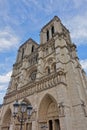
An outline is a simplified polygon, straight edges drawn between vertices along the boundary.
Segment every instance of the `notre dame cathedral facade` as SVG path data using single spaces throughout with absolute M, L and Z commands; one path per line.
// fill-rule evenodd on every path
M 6 95 L 5 94 L 3 105 L 1 108 L 0 115 L 0 130 L 20 130 L 20 122 L 18 122 L 18 120 L 13 118 L 13 105 L 16 100 L 20 102 L 26 102 L 27 104 L 31 104 L 33 109 L 30 118 L 26 120 L 26 121 L 23 125 L 22 130 L 87 130 L 87 79 L 86 75 L 79 62 L 78 55 L 77 57 L 76 50 L 76 45 L 73 44 L 70 37 L 70 34 L 67 28 L 62 24 L 60 19 L 56 16 L 53 19 L 43 27 L 40 32 L 40 44 L 38 44 L 32 39 L 27 40 L 24 44 L 20 46 L 15 64 L 13 66 L 13 70 L 10 83 L 9 84 Z

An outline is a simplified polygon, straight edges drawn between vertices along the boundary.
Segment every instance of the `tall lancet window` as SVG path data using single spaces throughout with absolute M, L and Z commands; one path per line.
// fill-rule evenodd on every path
M 51 28 L 52 38 L 54 34 L 54 26 L 52 26 Z
M 35 47 L 34 46 L 33 44 L 31 52 L 34 52 Z
M 47 42 L 49 39 L 49 30 L 47 30 Z

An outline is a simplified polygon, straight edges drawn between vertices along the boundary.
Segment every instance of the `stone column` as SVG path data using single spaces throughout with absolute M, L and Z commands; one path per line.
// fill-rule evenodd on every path
M 59 85 L 56 86 L 57 95 L 58 101 L 59 102 L 58 105 L 59 118 L 60 122 L 60 126 L 61 130 L 72 130 L 71 122 L 70 109 L 69 105 L 69 101 L 67 93 L 67 85 L 62 83 L 61 81 L 59 84 Z
M 37 127 L 36 121 L 32 121 L 32 130 L 38 130 Z
M 53 130 L 55 130 L 55 120 L 53 118 L 52 123 Z
M 10 124 L 9 130 L 13 130 L 13 124 Z

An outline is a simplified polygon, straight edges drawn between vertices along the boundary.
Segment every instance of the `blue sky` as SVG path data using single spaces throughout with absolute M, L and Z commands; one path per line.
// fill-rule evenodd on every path
M 12 67 L 15 62 L 17 51 L 20 45 L 24 42 L 31 37 L 37 42 L 40 43 L 40 38 L 39 36 L 41 28 L 56 15 L 60 18 L 62 22 L 69 30 L 71 34 L 72 42 L 76 44 L 77 45 L 77 49 L 80 62 L 82 65 L 87 74 L 87 0 L 42 0 L 0 0 L 0 102 L 1 104 L 3 100 L 3 96 L 5 95 L 8 85 L 12 71 Z

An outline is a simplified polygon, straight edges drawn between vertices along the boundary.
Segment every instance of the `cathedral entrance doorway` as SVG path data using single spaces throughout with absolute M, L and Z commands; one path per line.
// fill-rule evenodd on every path
M 51 95 L 47 94 L 48 95 L 44 95 L 46 96 L 42 99 L 39 110 L 39 130 L 60 130 L 60 123 L 58 114 L 58 110 L 57 103 L 53 97 Z
M 56 120 L 49 120 L 49 130 L 60 130 L 60 124 L 59 119 L 54 119 Z
M 11 123 L 10 125 L 11 121 L 11 111 L 12 110 L 8 109 L 5 114 L 4 119 L 3 117 L 2 130 L 10 130 L 10 127 Z

